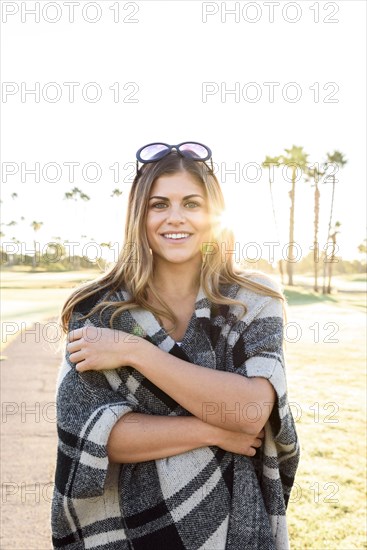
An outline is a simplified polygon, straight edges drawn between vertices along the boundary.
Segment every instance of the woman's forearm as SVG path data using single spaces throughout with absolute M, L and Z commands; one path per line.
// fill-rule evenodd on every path
M 212 427 L 195 417 L 175 417 L 159 416 L 136 413 L 128 413 L 121 418 L 112 429 L 107 446 L 108 455 L 111 462 L 126 463 L 143 462 L 172 456 L 198 448 L 214 444 L 214 431 Z
M 135 345 L 135 353 L 131 364 L 153 383 L 175 400 L 183 407 L 199 419 L 218 427 L 253 435 L 259 432 L 264 426 L 269 417 L 276 399 L 276 395 L 272 385 L 267 379 L 261 377 L 247 378 L 235 373 L 213 370 L 187 362 L 172 355 L 144 340 L 140 340 L 139 345 Z
M 128 413 L 119 420 L 112 429 L 107 446 L 108 455 L 111 462 L 122 463 L 133 463 L 166 458 L 202 447 L 209 446 L 217 446 L 226 451 L 248 456 L 254 456 L 257 448 L 261 446 L 264 435 L 264 430 L 256 434 L 252 435 L 231 431 L 216 427 L 193 416 L 189 417 L 179 417 L 159 416 L 136 413 Z

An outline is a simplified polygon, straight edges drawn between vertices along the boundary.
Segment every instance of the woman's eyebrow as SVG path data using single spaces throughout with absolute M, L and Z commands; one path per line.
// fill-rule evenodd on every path
M 189 199 L 193 197 L 199 197 L 203 199 L 204 201 L 204 197 L 202 195 L 198 194 L 191 194 L 184 197 L 183 196 L 183 200 L 185 200 Z M 156 199 L 165 200 L 169 200 L 169 198 L 168 197 L 158 196 L 153 196 L 149 198 L 149 200 Z

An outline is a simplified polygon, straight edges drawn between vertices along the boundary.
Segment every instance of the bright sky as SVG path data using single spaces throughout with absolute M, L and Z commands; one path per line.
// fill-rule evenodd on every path
M 273 184 L 278 220 L 278 234 L 272 215 L 267 172 L 245 167 L 249 163 L 260 166 L 266 155 L 275 156 L 294 145 L 305 147 L 310 164 L 325 162 L 327 152 L 342 151 L 349 163 L 337 174 L 334 220 L 341 222 L 339 254 L 347 259 L 358 257 L 357 247 L 366 235 L 366 125 L 366 40 L 365 35 L 366 3 L 362 1 L 235 2 L 155 1 L 119 2 L 115 1 L 85 2 L 2 2 L 2 174 L 3 224 L 16 220 L 17 227 L 2 226 L 6 241 L 15 236 L 30 248 L 34 233 L 29 224 L 34 220 L 44 222 L 36 238 L 44 243 L 59 237 L 77 242 L 82 234 L 97 241 L 121 242 L 125 207 L 137 148 L 149 142 L 160 141 L 174 144 L 191 139 L 210 145 L 227 202 L 229 218 L 241 243 L 280 242 L 275 248 L 276 256 L 288 241 L 290 183 L 284 180 L 280 169 Z M 301 179 L 297 184 L 295 239 L 304 255 L 313 243 L 313 189 Z M 332 184 L 321 184 L 320 249 L 325 245 Z M 75 203 L 62 197 L 75 186 L 92 198 L 88 203 Z M 109 196 L 115 187 L 124 192 L 120 198 Z M 29 171 L 39 165 L 39 183 Z M 39 97 L 25 92 L 39 88 Z M 225 173 L 237 167 L 239 174 Z

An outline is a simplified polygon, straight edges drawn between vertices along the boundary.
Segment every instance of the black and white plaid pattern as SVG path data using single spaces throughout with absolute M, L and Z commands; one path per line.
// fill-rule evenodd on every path
M 217 447 L 204 447 L 169 458 L 132 464 L 109 464 L 106 447 L 110 431 L 119 418 L 132 411 L 158 415 L 191 415 L 188 411 L 131 367 L 99 372 L 78 373 L 66 354 L 59 376 L 57 398 L 59 444 L 52 511 L 53 548 L 116 550 L 284 550 L 289 548 L 285 512 L 299 459 L 298 440 L 287 397 L 282 346 L 283 325 L 281 301 L 268 296 L 262 296 L 236 285 L 225 285 L 222 290 L 228 296 L 239 299 L 246 304 L 248 312 L 236 322 L 237 307 L 212 305 L 200 289 L 193 315 L 180 347 L 161 327 L 152 313 L 138 309 L 124 312 L 114 323 L 114 328 L 142 336 L 172 355 L 207 368 L 239 373 L 248 377 L 261 376 L 270 380 L 277 394 L 277 403 L 265 427 L 265 441 L 253 458 L 227 452 Z M 90 299 L 80 305 L 71 318 L 70 329 L 86 325 L 107 326 L 112 311 L 107 310 L 100 320 L 98 314 L 81 321 L 79 317 L 91 309 L 92 304 Z M 259 274 L 254 279 L 277 288 L 276 282 Z M 111 298 L 120 301 L 130 297 L 122 290 Z

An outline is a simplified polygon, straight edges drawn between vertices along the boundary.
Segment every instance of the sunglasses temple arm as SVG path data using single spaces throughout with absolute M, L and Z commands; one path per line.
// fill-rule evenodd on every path
M 136 160 L 136 176 L 138 177 L 140 174 L 139 166 L 139 162 L 140 161 Z

